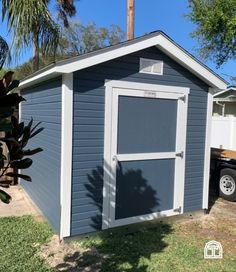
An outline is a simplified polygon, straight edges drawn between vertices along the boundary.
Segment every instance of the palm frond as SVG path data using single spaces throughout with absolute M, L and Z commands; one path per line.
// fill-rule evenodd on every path
M 51 49 L 55 51 L 55 50 L 59 37 L 60 33 L 59 28 L 54 22 L 48 9 L 48 1 L 44 0 L 26 0 L 22 1 L 16 0 L 2 0 L 2 17 L 7 20 L 9 30 L 12 30 L 13 34 L 13 38 L 14 48 L 17 56 L 24 49 L 32 46 L 33 37 L 37 37 L 41 48 L 45 51 L 46 49 L 52 53 Z
M 1 69 L 7 57 L 7 56 L 9 49 L 9 48 L 5 40 L 0 36 L 0 69 Z
M 73 0 L 57 0 L 57 6 L 59 17 L 62 20 L 65 27 L 68 28 L 69 26 L 68 16 L 70 17 L 74 16 L 76 12 L 76 8 Z

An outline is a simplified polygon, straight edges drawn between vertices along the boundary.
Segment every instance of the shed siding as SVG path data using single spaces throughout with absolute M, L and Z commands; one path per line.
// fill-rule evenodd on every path
M 104 129 L 105 89 L 104 84 L 106 79 L 115 80 L 120 80 L 153 84 L 188 87 L 190 88 L 187 129 L 186 173 L 185 188 L 184 211 L 192 211 L 202 209 L 202 197 L 204 162 L 205 134 L 206 126 L 207 98 L 208 86 L 184 68 L 154 47 L 146 50 L 141 51 L 95 66 L 74 73 L 74 109 L 73 132 L 72 199 L 72 211 L 71 234 L 76 235 L 101 229 L 102 219 L 103 158 L 104 144 Z M 164 70 L 162 76 L 139 73 L 139 57 L 161 60 L 164 60 Z
M 59 233 L 60 225 L 60 193 L 61 143 L 61 79 L 57 79 L 23 91 L 22 94 L 26 101 L 22 103 L 21 120 L 27 123 L 32 117 L 35 124 L 38 122 L 42 122 L 41 127 L 44 127 L 44 130 L 36 136 L 30 140 L 28 148 L 42 147 L 44 151 L 32 156 L 33 164 L 30 168 L 23 171 L 23 173 L 30 175 L 32 178 L 32 183 L 28 183 L 22 180 L 21 184 L 49 221 L 55 230 Z

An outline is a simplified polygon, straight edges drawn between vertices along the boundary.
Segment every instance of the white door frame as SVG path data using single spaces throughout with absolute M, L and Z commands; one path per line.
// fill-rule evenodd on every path
M 189 88 L 180 87 L 129 82 L 125 81 L 107 81 L 105 85 L 105 122 L 104 145 L 104 174 L 103 197 L 102 229 L 134 223 L 158 218 L 161 216 L 168 216 L 178 214 L 183 212 L 184 191 L 185 167 L 186 139 L 187 117 L 188 100 Z M 138 97 L 161 98 L 172 99 L 177 100 L 177 115 L 176 148 L 176 152 L 163 152 L 158 154 L 150 153 L 135 154 L 135 160 L 141 159 L 164 158 L 176 158 L 175 169 L 175 185 L 178 184 L 178 186 L 174 186 L 174 208 L 170 210 L 158 212 L 150 214 L 115 220 L 115 200 L 116 178 L 114 175 L 115 172 L 116 162 L 112 160 L 112 154 L 116 154 L 115 148 L 117 144 L 117 131 L 118 109 L 118 95 L 134 96 Z M 120 154 L 116 156 L 118 160 L 132 160 L 134 159 L 132 154 Z M 178 153 L 183 151 L 183 158 L 176 157 L 176 153 Z M 181 210 L 176 211 L 180 206 Z

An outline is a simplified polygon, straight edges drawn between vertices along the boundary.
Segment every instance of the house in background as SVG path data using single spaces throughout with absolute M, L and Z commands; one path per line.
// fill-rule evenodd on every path
M 41 146 L 45 151 L 35 155 L 33 166 L 26 171 L 34 181 L 29 184 L 22 181 L 22 185 L 62 238 L 135 223 L 209 208 L 208 207 L 209 172 L 210 156 L 210 126 L 212 114 L 213 92 L 227 87 L 226 82 L 191 55 L 162 32 L 158 31 L 135 39 L 53 64 L 24 80 L 20 85 L 21 92 L 26 101 L 20 104 L 20 121 L 29 121 L 32 116 L 36 122 L 41 120 L 45 129 L 30 142 L 32 146 Z
M 225 90 L 219 92 L 213 95 L 213 116 L 221 116 L 223 117 L 232 116 L 236 117 L 236 88 L 235 86 L 231 86 Z
M 213 110 L 212 125 L 211 146 L 215 148 L 227 149 L 232 150 L 236 150 L 236 86 L 230 86 L 230 87 L 213 95 Z

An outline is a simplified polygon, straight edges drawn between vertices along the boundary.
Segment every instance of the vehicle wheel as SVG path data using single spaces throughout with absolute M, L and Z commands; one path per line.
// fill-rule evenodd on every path
M 236 201 L 236 170 L 225 168 L 226 169 L 222 169 L 220 174 L 219 189 L 219 195 L 223 198 L 230 201 Z

